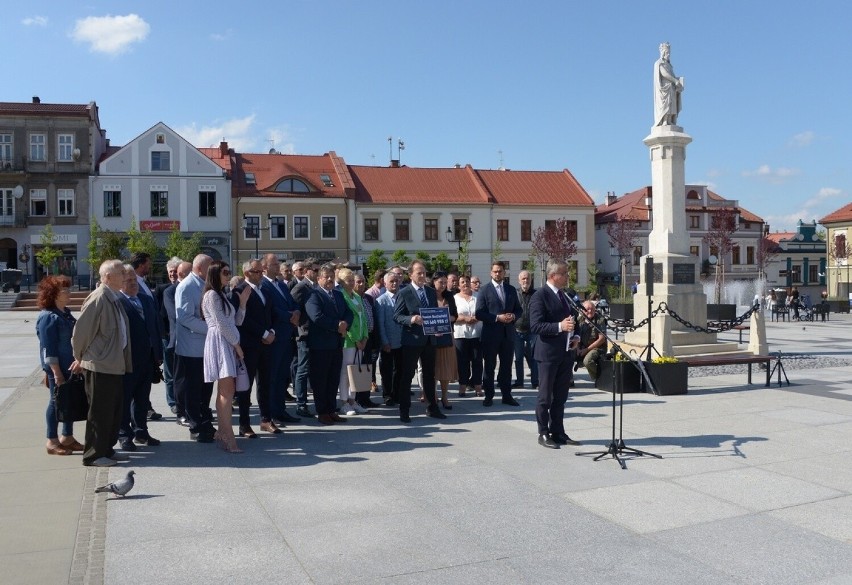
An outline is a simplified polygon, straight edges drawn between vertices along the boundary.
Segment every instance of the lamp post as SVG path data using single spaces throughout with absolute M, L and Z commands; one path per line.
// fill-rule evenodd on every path
M 247 214 L 243 213 L 243 220 L 242 227 L 244 231 L 244 239 L 254 238 L 255 242 L 255 259 L 259 259 L 259 239 L 261 230 L 270 230 L 269 222 L 271 221 L 271 214 L 267 214 L 267 219 L 268 223 L 266 227 L 261 227 L 259 224 L 260 220 L 258 215 L 258 225 L 249 227 Z M 254 236 L 249 235 L 249 229 Z
M 26 270 L 27 284 L 27 293 L 31 292 L 30 285 L 29 266 L 30 254 L 29 256 L 30 248 L 30 244 L 24 244 L 21 253 L 18 258 L 20 262 L 24 264 Z
M 448 227 L 446 232 L 446 238 L 449 243 L 458 243 L 458 250 L 462 251 L 463 246 L 464 242 L 471 240 L 473 235 L 472 228 L 468 227 L 467 233 L 461 238 L 456 238 L 455 235 L 450 227 Z

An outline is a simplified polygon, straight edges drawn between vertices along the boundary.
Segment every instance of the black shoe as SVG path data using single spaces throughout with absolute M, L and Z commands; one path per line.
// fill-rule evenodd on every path
M 163 418 L 162 414 L 158 413 L 153 409 L 149 409 L 147 415 L 147 419 L 150 421 L 155 421 L 160 420 Z
M 172 414 L 177 414 L 177 407 L 176 405 L 172 405 L 171 407 L 170 405 L 170 410 Z
M 523 388 L 524 386 L 523 382 L 514 382 L 511 387 L 514 389 L 516 389 Z
M 359 401 L 358 404 L 364 408 L 370 409 L 371 408 L 376 408 L 382 406 L 382 403 L 376 402 L 370 399 L 365 399 L 367 400 Z
M 305 405 L 306 406 L 299 406 L 296 410 L 296 414 L 300 417 L 310 418 L 314 418 L 315 415 L 310 412 L 309 407 Z
M 134 442 L 140 445 L 153 446 L 159 446 L 161 443 L 161 441 L 157 439 L 152 437 L 149 434 L 146 433 L 142 434 L 137 434 L 134 438 Z
M 512 397 L 506 397 L 501 400 L 502 404 L 513 406 L 520 406 L 520 403 Z
M 132 440 L 128 438 L 121 440 L 120 444 L 120 448 L 124 451 L 131 452 L 136 451 L 136 447 Z
M 404 423 L 410 423 L 411 419 L 408 413 L 406 412 L 404 413 L 400 413 L 400 421 Z
M 542 446 L 551 449 L 560 449 L 559 444 L 553 440 L 549 434 L 540 434 L 538 437 L 538 443 Z
M 427 411 L 427 415 L 430 417 L 438 419 L 445 419 L 448 417 L 442 412 L 441 412 L 439 408 L 435 407 L 436 408 L 430 409 Z
M 191 425 L 185 416 L 178 416 L 176 419 L 176 423 L 181 426 L 188 427 Z
M 285 410 L 283 414 L 279 417 L 276 417 L 276 419 L 286 423 L 291 423 L 300 422 L 301 418 L 291 415 Z
M 190 433 L 190 438 L 195 441 L 199 443 L 210 443 L 214 442 L 214 435 L 206 431 L 202 431 L 197 433 Z
M 538 383 L 534 383 L 531 385 L 532 389 L 538 389 L 539 385 Z
M 286 389 L 284 394 L 285 402 L 296 402 L 296 398 L 287 390 Z
M 398 403 L 392 398 L 385 398 L 384 403 L 385 406 L 389 407 L 393 407 L 398 405 Z
M 566 434 L 562 435 L 554 438 L 555 441 L 560 444 L 576 446 L 580 446 L 583 444 L 580 442 L 572 439 Z
M 491 398 L 485 398 L 483 401 L 482 406 L 485 407 L 491 407 L 493 404 L 493 399 Z

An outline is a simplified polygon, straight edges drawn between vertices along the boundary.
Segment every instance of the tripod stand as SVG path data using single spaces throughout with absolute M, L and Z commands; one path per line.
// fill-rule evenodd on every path
M 790 385 L 790 383 L 785 370 L 783 364 L 781 360 L 781 353 L 780 350 L 777 354 L 775 363 L 770 371 L 768 378 L 771 382 L 772 377 L 775 372 L 778 371 L 778 384 L 780 388 L 782 386 L 781 379 L 782 373 L 788 386 Z

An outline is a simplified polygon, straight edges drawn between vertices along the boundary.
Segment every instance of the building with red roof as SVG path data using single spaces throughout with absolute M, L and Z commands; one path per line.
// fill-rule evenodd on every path
M 827 291 L 832 298 L 852 301 L 852 252 L 849 235 L 852 231 L 852 203 L 849 203 L 820 219 L 819 223 L 826 227 L 826 234 L 828 265 L 827 276 Z

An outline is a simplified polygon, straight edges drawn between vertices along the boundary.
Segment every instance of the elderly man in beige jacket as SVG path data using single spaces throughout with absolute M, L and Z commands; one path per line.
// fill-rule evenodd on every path
M 101 285 L 87 297 L 75 326 L 71 340 L 74 356 L 84 371 L 86 391 L 90 405 L 87 423 L 83 464 L 87 466 L 109 467 L 121 460 L 126 460 L 126 456 L 116 453 L 113 447 L 117 441 L 122 415 L 123 391 L 123 374 L 132 371 L 131 351 L 127 317 L 117 297 L 125 276 L 125 268 L 120 260 L 108 260 L 101 264 L 99 271 Z

